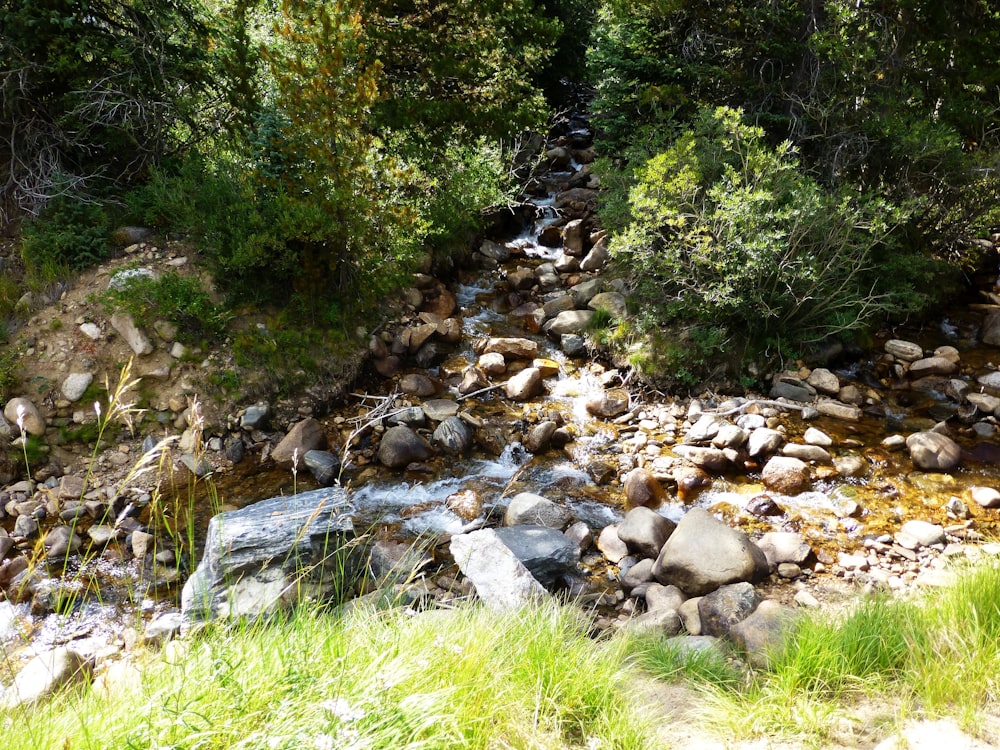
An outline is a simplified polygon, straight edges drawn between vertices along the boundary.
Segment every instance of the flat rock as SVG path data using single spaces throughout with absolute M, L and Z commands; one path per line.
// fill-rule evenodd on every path
M 500 337 L 488 339 L 481 354 L 489 354 L 494 353 L 502 355 L 506 360 L 515 359 L 521 359 L 530 360 L 538 355 L 538 343 L 529 339 L 521 338 Z
M 276 497 L 216 515 L 209 522 L 203 556 L 196 570 L 184 585 L 181 597 L 181 610 L 186 623 L 191 624 L 217 618 L 256 617 L 289 607 L 302 600 L 323 601 L 342 598 L 360 570 L 366 557 L 364 546 L 356 541 L 346 492 L 339 488 L 327 488 L 288 496 Z

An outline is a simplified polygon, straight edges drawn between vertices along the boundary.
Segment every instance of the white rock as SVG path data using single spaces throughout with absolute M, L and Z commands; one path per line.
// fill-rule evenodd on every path
M 101 330 L 95 323 L 85 322 L 79 326 L 79 330 L 90 339 L 95 341 L 100 339 L 102 334 Z
M 149 354 L 153 351 L 153 345 L 149 339 L 137 326 L 131 316 L 123 313 L 116 313 L 111 318 L 112 327 L 119 333 L 136 355 L 141 356 Z
M 87 372 L 72 373 L 65 378 L 62 384 L 61 389 L 62 394 L 70 403 L 78 401 L 84 394 L 93 381 L 94 377 L 93 373 Z

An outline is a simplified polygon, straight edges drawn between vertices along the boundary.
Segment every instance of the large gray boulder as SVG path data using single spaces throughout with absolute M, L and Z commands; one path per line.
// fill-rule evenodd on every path
M 638 506 L 628 512 L 618 527 L 618 537 L 627 544 L 629 551 L 643 558 L 650 558 L 655 559 L 677 525 L 669 519 L 644 506 Z
M 906 444 L 915 467 L 922 470 L 947 472 L 953 470 L 959 465 L 962 456 L 961 449 L 951 438 L 936 432 L 927 431 L 911 434 L 906 440 Z
M 521 525 L 496 529 L 495 534 L 516 556 L 542 585 L 549 588 L 559 581 L 576 575 L 580 554 L 579 545 L 558 530 L 538 525 Z
M 568 525 L 570 518 L 569 511 L 564 507 L 548 499 L 536 494 L 528 492 L 521 492 L 512 498 L 506 510 L 504 524 L 509 527 L 528 525 L 537 525 L 561 530 Z
M 472 583 L 479 597 L 491 608 L 502 611 L 516 608 L 546 596 L 547 592 L 515 554 L 497 535 L 493 529 L 481 529 L 470 533 L 453 536 L 450 543 L 450 552 L 462 572 Z
M 256 617 L 287 607 L 303 599 L 336 600 L 352 584 L 364 561 L 364 548 L 355 538 L 346 495 L 341 488 L 329 488 L 261 501 L 237 510 L 220 513 L 210 520 L 202 560 L 183 588 L 181 600 L 182 613 L 187 624 L 219 618 Z
M 768 564 L 764 553 L 741 531 L 730 527 L 703 509 L 695 507 L 689 510 L 677 525 L 661 550 L 654 567 L 654 574 L 660 583 L 677 585 L 687 596 L 701 596 L 715 590 L 721 585 L 743 581 L 755 582 L 768 575 Z

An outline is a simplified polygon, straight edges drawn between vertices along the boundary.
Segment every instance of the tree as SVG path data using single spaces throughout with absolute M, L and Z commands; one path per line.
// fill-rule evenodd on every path
M 0 214 L 11 220 L 19 213 L 37 214 L 53 196 L 66 195 L 89 201 L 143 179 L 152 165 L 204 136 L 214 95 L 209 63 L 209 46 L 213 31 L 196 0 L 8 0 L 0 10 L 0 164 L 5 177 L 0 187 Z

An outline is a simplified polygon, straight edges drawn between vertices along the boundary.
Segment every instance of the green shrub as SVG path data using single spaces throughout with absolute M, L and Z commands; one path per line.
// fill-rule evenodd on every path
M 827 190 L 800 169 L 794 149 L 787 142 L 773 148 L 766 143 L 762 129 L 744 124 L 738 111 L 722 108 L 703 112 L 694 127 L 639 167 L 628 195 L 629 218 L 612 238 L 611 249 L 618 268 L 631 280 L 633 296 L 647 330 L 681 323 L 692 326 L 702 365 L 714 365 L 723 351 L 734 365 L 743 351 L 749 360 L 780 359 L 790 351 L 816 345 L 836 334 L 849 334 L 892 314 L 917 312 L 927 306 L 940 286 L 926 284 L 938 268 L 933 262 L 904 248 L 899 241 L 908 210 L 868 194 Z
M 121 311 L 129 313 L 140 325 L 148 326 L 157 320 L 170 321 L 178 326 L 178 340 L 196 343 L 203 339 L 216 340 L 223 336 L 230 316 L 221 306 L 215 304 L 196 278 L 183 276 L 173 270 L 156 279 L 141 276 L 131 279 L 124 289 L 109 288 L 102 298 L 105 306 L 110 313 Z
M 23 226 L 21 253 L 24 261 L 31 268 L 42 271 L 60 268 L 81 269 L 96 264 L 108 256 L 110 249 L 111 217 L 103 206 L 60 196 L 50 201 L 38 217 Z

